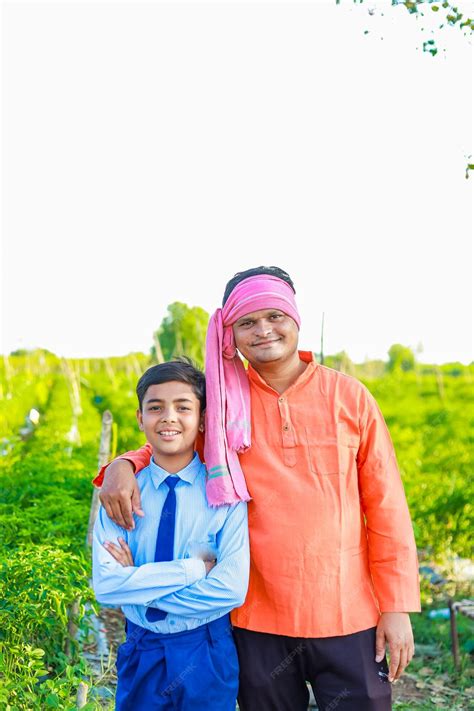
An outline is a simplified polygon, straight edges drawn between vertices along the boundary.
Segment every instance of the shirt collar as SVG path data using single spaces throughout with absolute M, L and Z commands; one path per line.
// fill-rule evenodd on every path
M 193 459 L 187 466 L 175 474 L 179 477 L 179 478 L 189 484 L 193 484 L 202 466 L 202 464 L 198 454 L 195 452 Z M 170 474 L 170 473 L 155 463 L 153 457 L 151 457 L 149 466 L 152 480 L 156 490 Z
M 297 390 L 307 382 L 315 373 L 319 365 L 316 360 L 313 352 L 309 351 L 298 351 L 299 359 L 309 364 L 304 371 L 290 387 L 285 391 L 285 395 L 293 390 Z M 265 381 L 249 363 L 248 368 L 248 376 L 252 384 L 274 394 L 277 393 Z

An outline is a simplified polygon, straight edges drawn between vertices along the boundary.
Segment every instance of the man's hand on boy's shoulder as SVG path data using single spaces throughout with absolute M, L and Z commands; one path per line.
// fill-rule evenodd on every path
M 133 530 L 135 526 L 133 518 L 133 513 L 143 517 L 144 513 L 141 507 L 141 498 L 132 463 L 125 459 L 116 459 L 106 468 L 104 479 L 99 496 L 101 502 L 104 507 L 109 518 L 125 530 Z

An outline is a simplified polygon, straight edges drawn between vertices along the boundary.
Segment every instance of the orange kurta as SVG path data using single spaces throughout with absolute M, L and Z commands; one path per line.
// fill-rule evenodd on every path
M 311 353 L 301 352 L 299 357 L 308 363 L 304 372 L 283 394 L 279 394 L 266 384 L 254 369 L 249 367 L 252 420 L 252 446 L 240 459 L 252 500 L 248 506 L 251 560 L 249 590 L 244 605 L 231 613 L 234 626 L 258 631 L 298 637 L 323 637 L 349 634 L 374 626 L 384 611 L 416 611 L 420 610 L 417 554 L 409 513 L 392 443 L 382 415 L 373 397 L 358 380 L 316 363 Z M 140 469 L 149 459 L 149 448 L 125 455 Z

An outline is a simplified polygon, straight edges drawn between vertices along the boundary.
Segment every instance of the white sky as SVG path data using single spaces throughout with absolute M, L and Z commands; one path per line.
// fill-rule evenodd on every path
M 325 352 L 346 350 L 354 360 L 385 356 L 392 342 L 423 346 L 422 361 L 472 360 L 472 190 L 474 175 L 465 180 L 465 167 L 472 150 L 472 43 L 458 28 L 446 27 L 435 33 L 439 53 L 435 58 L 420 49 L 439 19 L 434 12 L 419 20 L 389 3 L 315 2 L 122 3 L 120 2 L 3 3 L 2 159 L 3 173 L 3 313 L 1 353 L 20 347 L 45 347 L 63 356 L 117 355 L 147 349 L 169 303 L 178 300 L 213 311 L 220 303 L 225 283 L 237 271 L 262 264 L 280 265 L 294 277 L 302 320 L 301 347 L 319 351 L 321 315 L 325 311 Z M 473 2 L 459 4 L 474 12 Z

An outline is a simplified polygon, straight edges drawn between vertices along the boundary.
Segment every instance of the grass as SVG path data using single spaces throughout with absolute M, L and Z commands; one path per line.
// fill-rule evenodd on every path
M 416 649 L 415 656 L 401 680 L 394 687 L 394 708 L 398 711 L 409 710 L 426 711 L 438 708 L 448 711 L 467 711 L 474 708 L 474 670 L 472 664 L 472 651 L 474 647 L 474 621 L 460 615 L 457 616 L 459 642 L 461 654 L 461 669 L 455 670 L 451 650 L 450 619 L 430 619 L 428 615 L 429 609 L 424 609 L 423 613 L 411 615 L 414 632 Z M 446 601 L 441 605 L 439 599 L 433 609 L 446 607 Z

